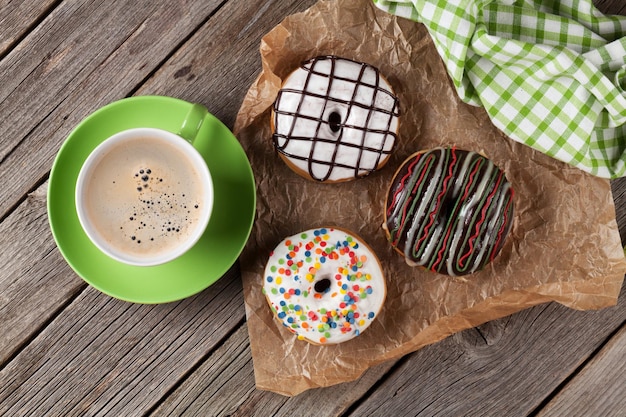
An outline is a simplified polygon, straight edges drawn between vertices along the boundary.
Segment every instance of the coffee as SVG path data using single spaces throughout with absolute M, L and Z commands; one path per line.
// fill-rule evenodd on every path
M 115 252 L 140 259 L 144 257 L 159 257 L 169 253 L 184 244 L 196 234 L 206 210 L 205 205 L 210 204 L 211 197 L 206 195 L 204 179 L 188 155 L 168 141 L 156 136 L 139 136 L 127 139 L 114 145 L 96 157 L 83 183 L 83 199 L 84 213 L 96 234 Z

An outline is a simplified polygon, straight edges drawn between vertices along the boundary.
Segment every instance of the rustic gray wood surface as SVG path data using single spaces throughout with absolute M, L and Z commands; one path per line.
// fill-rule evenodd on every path
M 315 0 L 185 0 L 177 1 L 7 0 L 0 4 L 0 248 L 0 416 L 168 416 L 172 415 L 303 416 L 333 415 L 354 416 L 466 416 L 470 415 L 543 416 L 626 416 L 626 365 L 626 288 L 615 307 L 589 312 L 571 310 L 554 303 L 538 306 L 457 334 L 400 359 L 371 369 L 358 381 L 306 392 L 292 399 L 256 389 L 246 325 L 241 283 L 237 264 L 214 285 L 199 294 L 179 302 L 160 305 L 131 304 L 108 297 L 83 282 L 62 259 L 49 230 L 46 206 L 47 181 L 53 160 L 63 140 L 80 120 L 101 106 L 126 96 L 153 94 L 167 95 L 204 104 L 231 129 L 244 94 L 260 70 L 258 49 L 261 37 L 285 17 L 313 5 Z M 612 182 L 622 241 L 626 241 L 626 179 Z M 598 7 L 606 13 L 626 14 L 622 0 L 596 0 Z

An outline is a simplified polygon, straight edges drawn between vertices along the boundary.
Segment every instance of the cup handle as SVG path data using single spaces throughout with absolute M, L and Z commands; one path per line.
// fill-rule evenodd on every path
M 201 104 L 194 103 L 191 108 L 185 117 L 182 125 L 177 134 L 186 140 L 193 144 L 193 143 L 208 112 L 207 108 Z

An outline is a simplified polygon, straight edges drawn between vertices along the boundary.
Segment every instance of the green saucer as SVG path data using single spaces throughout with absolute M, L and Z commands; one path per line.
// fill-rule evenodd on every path
M 174 301 L 196 294 L 214 283 L 236 262 L 250 234 L 255 214 L 255 186 L 253 174 L 248 160 L 238 141 L 228 128 L 210 113 L 205 117 L 194 144 L 206 160 L 214 182 L 215 203 L 209 224 L 203 236 L 194 247 L 178 259 L 165 264 L 149 267 L 130 266 L 116 261 L 101 253 L 90 241 L 80 226 L 75 207 L 75 184 L 82 164 L 92 150 L 102 141 L 113 134 L 126 129 L 138 127 L 151 127 L 178 132 L 193 104 L 175 98 L 159 96 L 137 96 L 114 102 L 96 111 L 81 122 L 69 136 L 58 152 L 50 174 L 48 193 L 48 213 L 51 230 L 60 251 L 73 270 L 89 284 L 106 294 L 127 301 L 141 303 L 161 303 Z

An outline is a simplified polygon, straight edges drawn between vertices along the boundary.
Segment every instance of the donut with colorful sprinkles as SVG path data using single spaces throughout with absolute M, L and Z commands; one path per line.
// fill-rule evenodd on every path
M 482 269 L 498 255 L 512 226 L 514 218 L 513 190 L 503 171 L 485 157 L 477 153 L 453 148 L 439 148 L 413 154 L 405 160 L 395 174 L 388 193 L 383 227 L 392 246 L 405 257 L 408 264 L 412 266 L 418 265 L 435 272 L 455 276 L 467 275 Z
M 276 318 L 299 339 L 321 345 L 335 344 L 347 341 L 361 334 L 380 313 L 386 294 L 386 286 L 381 265 L 377 257 L 370 247 L 353 233 L 337 228 L 323 227 L 304 231 L 284 239 L 271 253 L 265 269 L 263 291 Z

